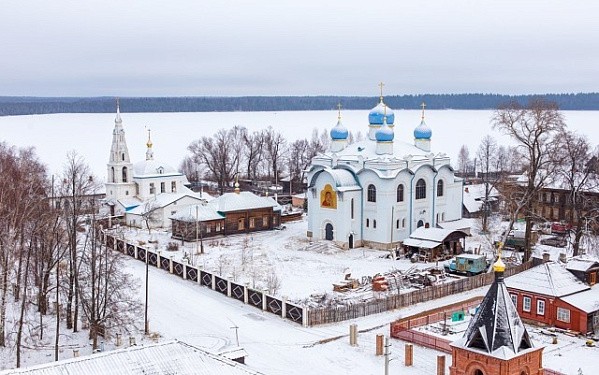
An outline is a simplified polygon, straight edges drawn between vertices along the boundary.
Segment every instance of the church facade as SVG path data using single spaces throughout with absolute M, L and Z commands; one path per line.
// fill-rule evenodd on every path
M 104 213 L 111 217 L 122 217 L 127 225 L 138 227 L 161 227 L 170 225 L 169 217 L 182 209 L 194 204 L 204 203 L 211 198 L 206 194 L 196 194 L 188 188 L 189 183 L 185 175 L 166 164 L 154 159 L 153 144 L 148 131 L 147 148 L 145 159 L 133 164 L 130 159 L 119 107 L 117 102 L 117 110 L 109 159 L 105 186 L 106 194 L 104 205 Z
M 337 124 L 330 132 L 331 145 L 328 151 L 313 158 L 308 173 L 308 237 L 315 240 L 330 240 L 345 248 L 364 246 L 376 248 L 392 248 L 399 244 L 420 226 L 434 227 L 443 222 L 462 219 L 462 179 L 456 177 L 449 158 L 445 153 L 433 151 L 431 146 L 432 132 L 424 120 L 424 103 L 420 125 L 415 128 L 412 142 L 394 139 L 395 115 L 386 105 L 381 94 L 379 103 L 368 114 L 368 137 L 362 142 L 348 143 L 348 131 L 342 123 L 340 112 Z

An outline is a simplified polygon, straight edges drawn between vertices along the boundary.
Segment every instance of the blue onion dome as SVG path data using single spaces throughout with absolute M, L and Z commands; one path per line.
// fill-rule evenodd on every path
M 331 129 L 330 134 L 332 140 L 346 140 L 348 137 L 348 131 L 342 123 L 340 117 L 336 125 Z
M 415 139 L 431 139 L 432 134 L 432 130 L 428 126 L 423 119 L 420 124 L 420 125 L 416 127 L 414 131 L 414 135 Z
M 386 122 L 384 120 L 384 123 L 382 127 L 375 132 L 375 137 L 377 142 L 389 142 L 393 141 L 394 137 L 394 133 L 392 129 L 388 126 Z
M 384 104 L 382 100 L 369 112 L 369 124 L 374 125 L 382 125 L 385 118 L 388 125 L 393 127 L 394 121 L 394 114 L 392 110 Z

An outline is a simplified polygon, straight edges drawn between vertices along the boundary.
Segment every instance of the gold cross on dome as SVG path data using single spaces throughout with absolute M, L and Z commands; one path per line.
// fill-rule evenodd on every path
M 338 103 L 337 108 L 338 106 L 338 118 L 340 121 L 341 117 L 341 110 L 342 106 L 341 103 Z
M 383 99 L 383 87 L 385 86 L 383 82 L 382 81 L 379 83 L 380 91 L 380 100 L 382 103 Z
M 424 113 L 426 105 L 423 101 L 421 105 L 422 111 L 422 119 L 423 121 L 425 116 Z

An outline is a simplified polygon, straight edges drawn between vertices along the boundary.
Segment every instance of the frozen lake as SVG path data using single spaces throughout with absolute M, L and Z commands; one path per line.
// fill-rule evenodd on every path
M 147 129 L 151 128 L 155 159 L 178 168 L 183 158 L 189 154 L 187 147 L 194 140 L 214 134 L 219 129 L 241 125 L 253 131 L 271 126 L 283 134 L 289 142 L 303 138 L 310 139 L 313 129 L 330 129 L 337 123 L 337 111 L 241 112 L 163 113 L 127 113 L 124 107 L 121 115 L 131 158 L 134 163 L 145 158 Z M 100 180 L 105 178 L 114 124 L 115 113 L 94 114 L 56 114 L 0 117 L 1 140 L 20 147 L 34 146 L 38 156 L 48 165 L 50 173 L 58 174 L 62 171 L 68 150 L 75 150 L 83 157 Z M 502 144 L 510 143 L 510 139 L 493 130 L 490 124 L 492 110 L 427 110 L 426 121 L 432 131 L 432 152 L 447 152 L 455 166 L 458 152 L 462 145 L 467 145 L 473 159 L 482 138 L 489 133 Z M 599 144 L 599 129 L 594 127 L 599 123 L 599 111 L 563 111 L 568 128 L 587 135 L 593 145 Z M 417 110 L 395 110 L 395 140 L 413 143 L 413 130 L 420 122 L 421 111 Z M 368 110 L 342 110 L 342 122 L 355 135 L 359 130 L 365 135 L 368 130 Z

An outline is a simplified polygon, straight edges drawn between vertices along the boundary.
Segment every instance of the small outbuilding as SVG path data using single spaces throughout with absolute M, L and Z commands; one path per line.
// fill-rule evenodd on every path
M 403 245 L 406 256 L 417 261 L 436 261 L 449 259 L 456 255 L 461 254 L 465 246 L 464 240 L 467 235 L 464 231 L 449 229 L 420 227 L 410 234 L 408 238 L 403 241 Z

